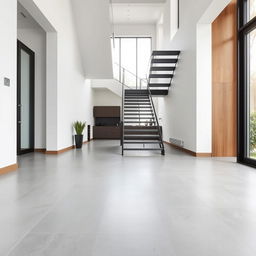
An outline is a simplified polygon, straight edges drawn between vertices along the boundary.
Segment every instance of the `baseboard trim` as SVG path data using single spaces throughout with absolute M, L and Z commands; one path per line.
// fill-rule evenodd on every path
M 43 153 L 47 152 L 46 151 L 46 149 L 44 148 L 37 148 L 39 149 L 34 149 L 34 152 Z
M 45 151 L 45 154 L 54 155 L 55 155 L 59 154 L 64 153 L 75 148 L 75 146 L 71 146 L 57 151 Z
M 0 175 L 6 174 L 10 172 L 16 171 L 18 168 L 18 164 L 17 163 L 15 164 L 1 168 L 0 169 Z
M 61 154 L 76 148 L 74 145 L 57 151 L 49 151 L 45 150 L 44 153 L 50 155 L 56 155 Z M 92 141 L 91 139 L 90 141 L 86 141 L 82 143 L 85 144 L 86 144 L 90 142 L 91 141 Z
M 196 156 L 199 157 L 212 157 L 212 153 L 196 153 Z
M 193 151 L 189 150 L 185 148 L 183 148 L 179 146 L 178 146 L 166 141 L 164 141 L 164 143 L 174 148 L 190 155 L 196 157 L 212 157 L 212 153 L 197 153 Z

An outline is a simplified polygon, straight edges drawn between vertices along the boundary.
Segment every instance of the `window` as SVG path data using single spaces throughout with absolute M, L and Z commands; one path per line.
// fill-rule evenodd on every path
M 113 40 L 111 40 L 112 48 L 112 53 L 114 74 L 114 78 L 120 81 L 123 79 L 122 68 L 126 69 L 124 80 L 125 84 L 131 87 L 140 86 L 139 84 L 140 82 L 138 78 L 136 81 L 136 76 L 142 79 L 147 78 L 147 75 L 152 48 L 152 39 L 148 37 L 147 38 L 141 37 L 116 37 L 115 40 L 115 48 L 113 44 Z
M 240 22 L 239 27 L 239 112 L 238 121 L 239 129 L 238 140 L 239 144 L 238 161 L 243 163 L 252 165 L 256 167 L 256 0 L 241 0 L 239 7 Z
M 247 0 L 249 1 L 248 4 L 248 14 L 249 20 L 250 20 L 256 16 L 256 0 Z

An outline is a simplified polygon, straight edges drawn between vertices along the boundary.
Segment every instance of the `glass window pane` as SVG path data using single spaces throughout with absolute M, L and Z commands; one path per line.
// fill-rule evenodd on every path
M 248 120 L 249 120 L 249 133 L 248 131 L 249 137 L 249 157 L 254 158 L 256 158 L 256 29 L 254 30 L 248 34 L 247 38 L 248 46 L 248 74 L 247 72 L 248 77 L 247 80 L 249 84 L 248 85 L 249 93 L 248 97 L 250 102 L 249 107 L 250 108 Z
M 30 134 L 31 133 L 30 128 L 31 117 L 30 114 L 30 55 L 25 52 L 25 51 L 21 50 L 21 128 L 20 126 L 21 132 L 21 149 L 23 150 L 28 149 L 31 147 Z
M 133 75 L 136 75 L 136 38 L 121 38 L 121 66 L 129 72 L 125 72 L 125 84 L 128 86 L 132 87 L 136 87 L 136 76 Z
M 115 46 L 113 43 L 113 39 L 111 39 L 112 53 L 113 68 L 114 78 L 118 80 L 120 80 L 120 38 L 116 38 L 114 39 L 115 41 Z
M 256 16 L 256 0 L 249 0 L 249 18 L 250 20 Z
M 149 70 L 149 64 L 151 53 L 151 39 L 149 38 L 139 38 L 138 41 L 138 77 L 141 78 L 147 78 L 148 68 Z

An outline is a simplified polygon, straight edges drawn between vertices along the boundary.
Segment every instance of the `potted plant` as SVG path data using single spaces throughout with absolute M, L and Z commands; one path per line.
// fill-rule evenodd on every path
M 73 125 L 74 128 L 76 133 L 75 138 L 76 148 L 82 148 L 83 142 L 83 132 L 85 128 L 86 124 L 85 122 L 76 121 Z

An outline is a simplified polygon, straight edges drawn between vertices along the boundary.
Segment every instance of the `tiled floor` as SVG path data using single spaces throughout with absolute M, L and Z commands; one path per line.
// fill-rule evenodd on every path
M 84 147 L 82 151 L 71 151 L 58 156 L 47 156 L 39 153 L 24 156 L 19 160 L 20 170 L 0 177 L 0 255 L 23 256 L 39 255 L 54 256 L 192 256 L 256 256 L 256 170 L 235 163 L 234 159 L 197 159 L 181 153 L 169 148 L 165 157 L 157 154 L 147 153 L 136 154 L 131 152 L 125 157 L 120 156 L 119 141 L 94 141 Z

